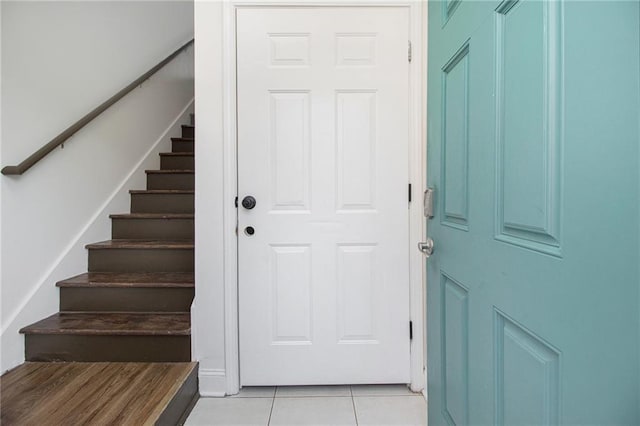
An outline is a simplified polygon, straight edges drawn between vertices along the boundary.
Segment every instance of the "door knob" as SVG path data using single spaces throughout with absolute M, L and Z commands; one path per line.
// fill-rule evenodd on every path
M 418 244 L 418 248 L 427 258 L 431 256 L 433 254 L 434 250 L 434 242 L 431 238 L 427 238 L 425 242 L 419 242 Z
M 249 226 L 245 228 L 245 234 L 249 236 L 251 236 L 255 234 L 255 229 L 251 226 Z
M 246 209 L 250 210 L 254 208 L 256 205 L 256 199 L 252 196 L 247 196 L 243 198 L 242 202 L 242 206 Z

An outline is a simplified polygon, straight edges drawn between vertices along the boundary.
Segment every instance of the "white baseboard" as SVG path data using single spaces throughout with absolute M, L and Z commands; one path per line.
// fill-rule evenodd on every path
M 226 396 L 226 373 L 224 369 L 199 369 L 199 392 L 202 397 L 222 397 Z

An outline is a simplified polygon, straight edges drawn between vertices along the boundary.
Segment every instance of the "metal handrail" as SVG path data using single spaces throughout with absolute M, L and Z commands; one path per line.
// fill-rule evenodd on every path
M 17 165 L 6 166 L 0 171 L 4 175 L 21 175 L 56 148 L 61 145 L 72 136 L 95 118 L 153 75 L 159 70 L 194 43 L 194 39 L 190 40 L 155 66 L 107 100 L 73 124 L 53 139 Z

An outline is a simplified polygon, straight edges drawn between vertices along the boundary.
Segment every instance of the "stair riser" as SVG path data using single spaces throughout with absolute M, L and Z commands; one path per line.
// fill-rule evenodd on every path
M 25 335 L 25 353 L 26 361 L 39 362 L 52 362 L 56 361 L 75 362 L 187 362 L 191 360 L 190 346 L 190 336 L 156 336 L 84 335 L 37 334 Z
M 166 426 L 181 425 L 185 424 L 188 417 L 199 398 L 198 387 L 198 369 L 196 366 L 192 371 L 179 390 L 165 409 L 156 422 L 154 426 Z
M 175 152 L 194 152 L 194 141 L 173 140 L 172 143 L 172 151 Z
M 152 194 L 138 193 L 136 194 L 131 194 L 131 213 L 194 213 L 194 194 Z
M 194 138 L 195 136 L 195 128 L 190 126 L 187 126 L 183 125 L 182 128 L 182 137 L 185 138 Z
M 194 156 L 161 156 L 161 170 L 194 170 L 195 166 Z
M 66 288 L 60 288 L 60 311 L 113 312 L 189 312 L 194 295 L 194 288 L 112 288 L 103 287 L 91 288 Z
M 147 189 L 150 190 L 171 189 L 188 190 L 193 190 L 195 186 L 194 173 L 159 174 L 155 173 L 147 174 Z
M 194 238 L 194 219 L 132 219 L 124 218 L 122 219 L 112 219 L 112 239 L 148 239 L 169 240 L 190 239 Z
M 89 272 L 194 272 L 194 254 L 193 249 L 89 249 Z

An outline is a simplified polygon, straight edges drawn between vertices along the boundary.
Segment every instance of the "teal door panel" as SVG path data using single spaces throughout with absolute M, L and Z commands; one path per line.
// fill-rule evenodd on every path
M 435 252 L 427 261 L 428 279 L 427 300 L 429 425 L 468 424 L 526 425 L 569 424 L 640 424 L 640 122 L 640 3 L 636 1 L 441 1 L 429 1 L 428 68 L 428 185 L 435 189 L 434 217 L 427 222 L 428 234 L 435 242 Z

